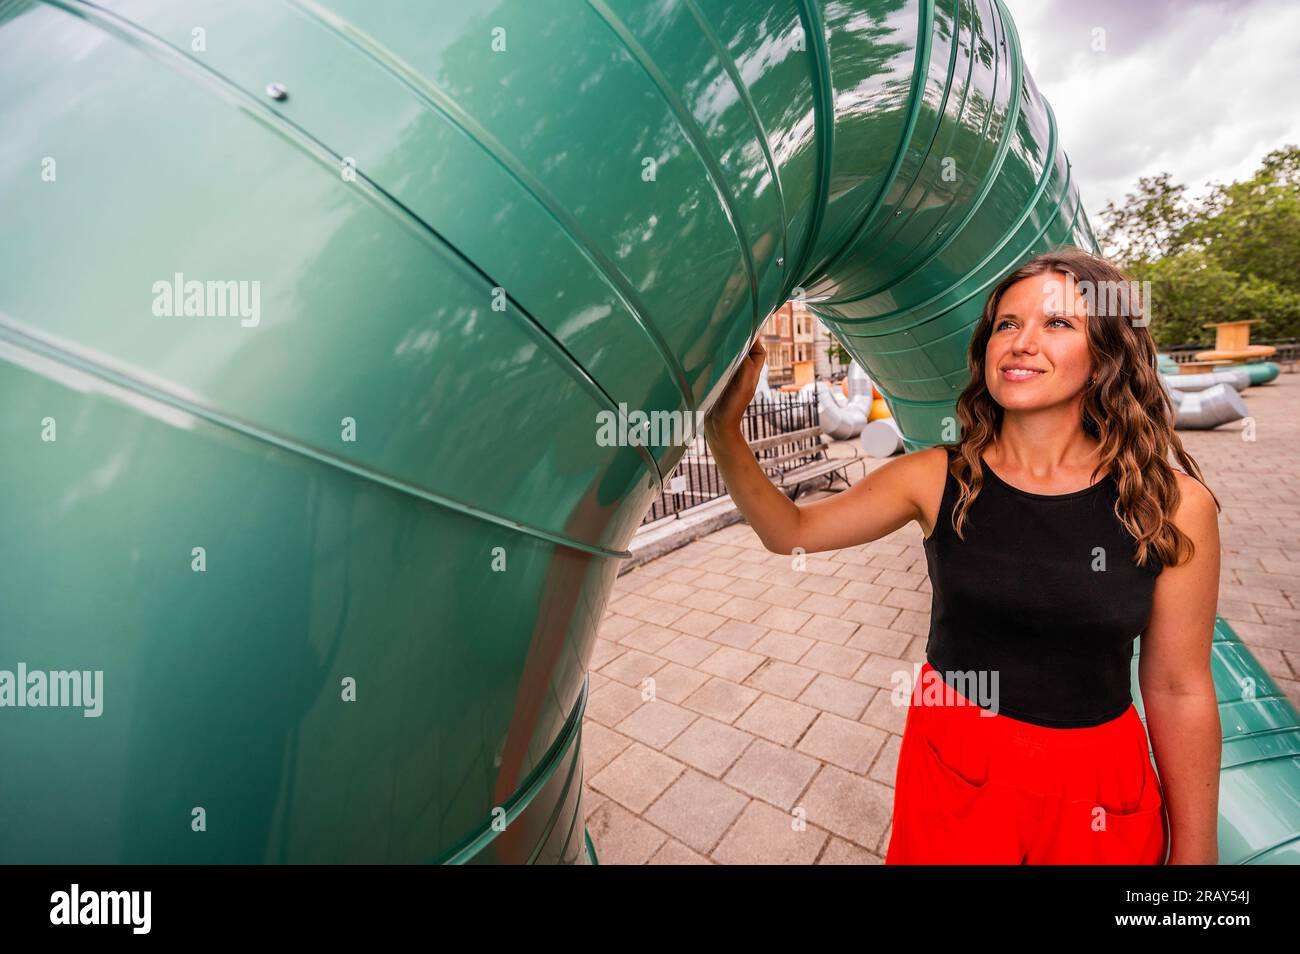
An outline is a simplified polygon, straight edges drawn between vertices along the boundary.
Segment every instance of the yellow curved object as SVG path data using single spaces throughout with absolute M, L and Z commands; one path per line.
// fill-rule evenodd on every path
M 1197 361 L 1214 360 L 1263 360 L 1275 354 L 1277 349 L 1270 345 L 1255 344 L 1236 349 L 1220 350 L 1209 350 L 1196 353 L 1195 357 Z

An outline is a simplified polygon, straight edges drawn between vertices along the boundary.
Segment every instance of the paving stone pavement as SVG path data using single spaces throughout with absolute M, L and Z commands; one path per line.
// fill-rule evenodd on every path
M 793 556 L 769 553 L 746 523 L 726 528 L 620 576 L 611 595 L 590 662 L 591 688 L 583 735 L 586 821 L 601 864 L 881 864 L 888 843 L 895 773 L 907 699 L 894 700 L 890 673 L 924 661 L 931 594 L 919 527 L 914 522 L 869 545 L 808 555 L 802 568 L 792 567 Z M 1210 431 L 1178 431 L 1220 502 L 1222 565 L 1219 610 L 1298 707 L 1300 703 L 1300 406 L 1300 375 L 1285 372 L 1274 383 L 1243 392 L 1252 418 Z

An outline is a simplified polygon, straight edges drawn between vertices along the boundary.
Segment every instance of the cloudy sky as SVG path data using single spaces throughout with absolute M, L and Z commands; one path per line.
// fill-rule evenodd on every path
M 1013 15 L 1031 72 L 1056 113 L 1065 150 L 1072 161 L 1094 228 L 1101 229 L 1100 211 L 1110 199 L 1118 204 L 1141 176 L 1167 171 L 1194 194 L 1203 193 L 1207 184 L 1248 178 L 1267 151 L 1287 143 L 1300 144 L 1300 4 L 1294 0 L 1004 0 Z

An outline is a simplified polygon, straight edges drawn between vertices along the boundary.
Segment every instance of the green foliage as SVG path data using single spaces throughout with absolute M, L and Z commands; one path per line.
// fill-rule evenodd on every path
M 1139 177 L 1137 192 L 1126 195 L 1124 204 L 1118 208 L 1111 201 L 1101 213 L 1106 226 L 1098 238 L 1107 256 L 1128 265 L 1153 261 L 1175 253 L 1181 248 L 1183 232 L 1195 215 L 1194 207 L 1186 196 L 1186 186 L 1172 182 L 1168 172 L 1152 177 Z
M 1246 182 L 1217 187 L 1206 202 L 1206 216 L 1191 223 L 1186 231 L 1188 240 L 1213 251 L 1226 268 L 1241 275 L 1253 275 L 1282 289 L 1300 292 L 1300 184 L 1300 149 L 1290 147 L 1270 153 L 1254 177 Z
M 1159 346 L 1213 341 L 1213 332 L 1200 326 L 1210 322 L 1258 318 L 1263 322 L 1251 328 L 1253 341 L 1300 336 L 1300 161 L 1300 147 L 1287 146 L 1270 153 L 1250 180 L 1217 186 L 1202 200 L 1188 199 L 1185 186 L 1172 182 L 1168 173 L 1139 179 L 1136 191 L 1127 195 L 1122 205 L 1108 204 L 1101 214 L 1106 224 L 1100 238 L 1103 250 L 1137 280 L 1151 280 L 1152 331 Z

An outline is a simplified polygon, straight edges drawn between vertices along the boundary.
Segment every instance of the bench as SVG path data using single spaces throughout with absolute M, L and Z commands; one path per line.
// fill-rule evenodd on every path
M 842 480 L 846 488 L 852 485 L 847 476 L 847 468 L 855 462 L 861 465 L 864 477 L 867 470 L 859 447 L 851 444 L 852 456 L 831 457 L 829 453 L 830 439 L 819 425 L 748 441 L 748 445 L 762 468 L 775 485 L 793 501 L 807 485 L 824 477 L 829 481 L 824 489 L 833 489 L 837 478 Z

